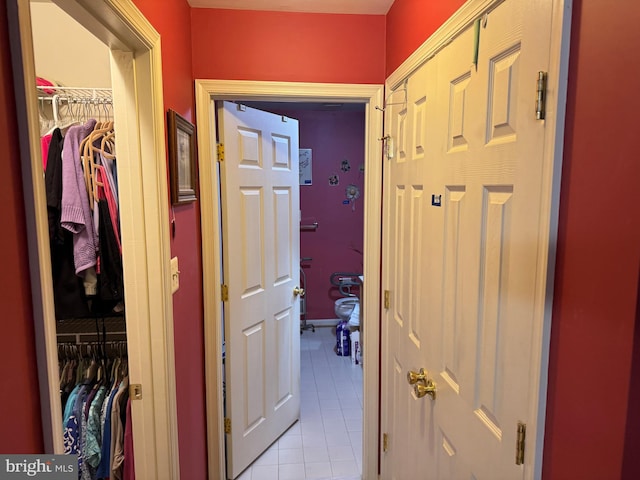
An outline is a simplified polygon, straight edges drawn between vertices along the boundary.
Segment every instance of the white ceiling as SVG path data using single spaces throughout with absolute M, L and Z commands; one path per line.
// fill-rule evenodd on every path
M 203 8 L 238 9 L 245 10 L 282 11 L 318 13 L 359 14 L 385 15 L 389 9 L 394 0 L 187 0 L 192 7 Z

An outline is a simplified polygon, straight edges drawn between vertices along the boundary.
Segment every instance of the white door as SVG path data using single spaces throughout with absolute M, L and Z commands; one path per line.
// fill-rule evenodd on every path
M 472 25 L 408 78 L 406 105 L 395 105 L 386 112 L 387 131 L 395 143 L 393 159 L 386 161 L 383 251 L 383 289 L 390 291 L 390 304 L 383 317 L 382 401 L 383 479 L 507 479 L 532 477 L 537 422 L 543 306 L 547 253 L 543 227 L 549 223 L 544 192 L 550 192 L 543 157 L 545 122 L 536 119 L 534 104 L 537 72 L 549 70 L 551 2 L 504 1 L 483 18 L 479 30 L 477 69 L 473 62 L 476 34 Z M 516 465 L 517 425 L 526 424 L 527 449 L 523 465 Z M 425 371 L 425 378 L 410 386 L 407 373 Z
M 300 378 L 299 338 L 300 332 L 300 307 L 296 289 L 299 284 L 299 214 L 298 121 L 229 102 L 222 102 L 218 108 L 219 142 L 224 145 L 224 160 L 220 162 L 222 185 L 223 277 L 228 289 L 228 299 L 224 307 L 225 348 L 225 417 L 231 431 L 227 435 L 227 476 L 234 479 L 299 418 L 300 406 L 299 388 Z

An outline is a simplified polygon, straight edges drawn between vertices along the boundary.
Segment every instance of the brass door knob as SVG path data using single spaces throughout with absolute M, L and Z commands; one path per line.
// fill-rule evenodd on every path
M 301 296 L 301 297 L 305 295 L 305 291 L 304 289 L 297 286 L 293 289 L 293 292 L 294 296 Z
M 421 381 L 425 381 L 426 378 L 428 374 L 422 367 L 418 372 L 413 371 L 409 371 L 407 374 L 407 380 L 410 385 L 413 385 Z
M 414 384 L 414 392 L 419 399 L 427 395 L 429 395 L 434 401 L 436 398 L 436 384 L 431 380 L 426 380 L 426 382 L 422 382 Z

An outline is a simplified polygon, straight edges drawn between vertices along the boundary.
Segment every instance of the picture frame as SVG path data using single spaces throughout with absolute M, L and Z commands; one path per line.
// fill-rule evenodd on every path
M 195 146 L 194 125 L 170 108 L 167 113 L 168 139 L 171 193 L 171 200 L 173 205 L 189 203 L 197 200 L 197 174 L 195 158 Z

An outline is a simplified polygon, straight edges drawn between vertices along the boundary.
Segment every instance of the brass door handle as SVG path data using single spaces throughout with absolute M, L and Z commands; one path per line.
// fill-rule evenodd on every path
M 410 385 L 414 385 L 419 382 L 423 382 L 425 381 L 428 374 L 422 367 L 418 372 L 413 371 L 409 371 L 407 374 L 407 380 Z
M 304 289 L 297 286 L 295 288 L 294 286 L 293 292 L 294 296 L 298 296 L 298 295 L 302 297 L 305 295 L 305 291 Z
M 417 397 L 421 398 L 427 395 L 431 396 L 432 400 L 436 400 L 436 384 L 431 380 L 427 380 L 422 382 L 414 384 L 414 392 Z

